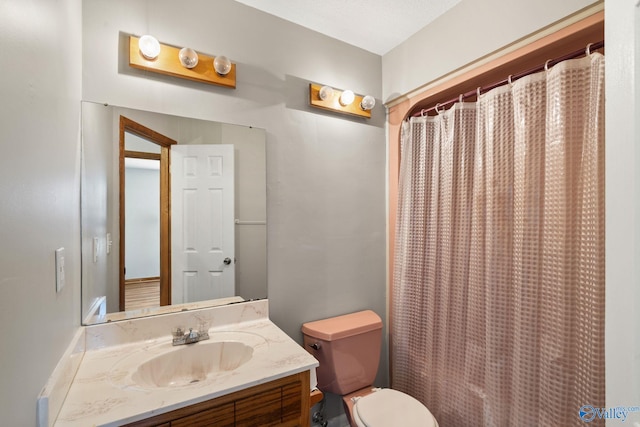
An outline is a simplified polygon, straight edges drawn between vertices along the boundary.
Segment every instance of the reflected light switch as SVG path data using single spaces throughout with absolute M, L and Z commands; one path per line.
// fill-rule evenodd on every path
M 99 241 L 98 237 L 94 237 L 93 240 L 92 248 L 93 254 L 93 262 L 97 264 L 98 256 L 99 245 Z
M 56 292 L 60 292 L 65 284 L 65 274 L 64 247 L 55 250 L 56 282 Z

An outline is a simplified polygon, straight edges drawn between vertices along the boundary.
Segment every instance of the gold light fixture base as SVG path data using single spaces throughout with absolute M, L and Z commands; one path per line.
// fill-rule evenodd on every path
M 134 68 L 140 69 L 180 78 L 231 88 L 236 88 L 236 64 L 232 63 L 230 72 L 225 75 L 221 75 L 215 72 L 213 65 L 215 57 L 209 56 L 198 52 L 198 62 L 196 66 L 190 69 L 185 67 L 180 63 L 179 56 L 180 49 L 175 47 L 160 43 L 161 48 L 160 53 L 157 58 L 150 60 L 146 59 L 140 52 L 139 47 L 139 37 L 134 36 L 130 36 L 130 44 L 129 65 Z
M 360 106 L 363 96 L 356 94 L 354 100 L 351 104 L 344 106 L 339 103 L 340 97 L 343 91 L 335 89 L 333 91 L 333 96 L 324 100 L 320 99 L 319 92 L 324 85 L 313 83 L 309 83 L 309 93 L 310 105 L 314 107 L 359 117 L 371 118 L 371 110 L 363 110 Z

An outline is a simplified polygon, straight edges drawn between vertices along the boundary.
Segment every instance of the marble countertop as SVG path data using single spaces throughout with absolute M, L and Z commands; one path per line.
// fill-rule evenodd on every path
M 183 386 L 155 387 L 142 387 L 131 379 L 131 366 L 167 351 L 174 351 L 184 346 L 171 347 L 171 334 L 113 345 L 95 346 L 86 350 L 55 423 L 56 427 L 116 426 L 150 417 L 304 371 L 312 371 L 311 386 L 315 386 L 315 368 L 319 365 L 315 359 L 267 318 L 227 324 L 209 329 L 211 340 L 239 339 L 248 343 L 253 347 L 253 358 L 236 369 L 197 383 Z M 193 345 L 206 344 L 208 340 Z

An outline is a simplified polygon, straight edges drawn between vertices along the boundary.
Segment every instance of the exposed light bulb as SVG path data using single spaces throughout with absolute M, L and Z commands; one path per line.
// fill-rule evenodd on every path
M 353 91 L 349 90 L 344 90 L 340 96 L 340 100 L 339 101 L 342 106 L 346 106 L 352 104 L 355 98 L 355 95 Z
M 325 85 L 320 88 L 318 95 L 320 99 L 324 101 L 332 99 L 334 94 L 332 87 L 328 86 Z
M 370 95 L 365 95 L 367 96 L 364 96 L 360 104 L 360 106 L 363 110 L 367 111 L 372 109 L 375 105 L 375 99 L 374 97 Z
M 199 58 L 197 52 L 190 48 L 186 47 L 179 50 L 179 60 L 183 66 L 190 69 L 195 67 L 198 63 Z
M 139 40 L 139 48 L 140 52 L 144 58 L 151 60 L 157 58 L 159 54 L 161 49 L 160 44 L 156 38 L 150 35 L 143 35 Z
M 214 60 L 214 69 L 219 75 L 223 75 L 223 76 L 227 74 L 231 71 L 232 65 L 231 61 L 226 57 L 224 56 L 216 56 Z

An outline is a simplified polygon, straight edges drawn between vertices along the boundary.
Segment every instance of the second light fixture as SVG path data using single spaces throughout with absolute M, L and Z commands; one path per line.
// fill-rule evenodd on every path
M 311 83 L 309 87 L 310 89 L 310 106 L 347 114 L 369 118 L 371 117 L 371 111 L 375 105 L 375 98 L 370 95 L 363 96 L 355 94 L 352 90 L 338 90 L 326 85 L 322 85 Z

